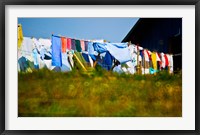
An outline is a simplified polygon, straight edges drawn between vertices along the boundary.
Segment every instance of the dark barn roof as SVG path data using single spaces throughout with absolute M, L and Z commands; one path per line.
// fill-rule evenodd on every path
M 127 35 L 122 41 L 123 42 L 128 42 L 130 41 L 135 44 L 139 44 L 139 45 L 152 51 L 155 51 L 167 53 L 179 53 L 183 50 L 179 47 L 183 45 L 177 45 L 179 46 L 178 48 L 173 45 L 172 47 L 173 41 L 175 37 L 179 37 L 181 41 L 182 39 L 182 18 L 140 18 L 138 21 L 130 31 Z M 176 51 L 177 52 L 173 51 L 173 47 Z
M 174 70 L 179 71 L 177 70 L 182 69 L 182 18 L 140 18 L 138 21 L 123 40 L 121 41 L 123 42 L 127 42 L 131 41 L 131 43 L 141 46 L 151 51 L 155 51 L 160 52 L 173 54 L 174 66 Z

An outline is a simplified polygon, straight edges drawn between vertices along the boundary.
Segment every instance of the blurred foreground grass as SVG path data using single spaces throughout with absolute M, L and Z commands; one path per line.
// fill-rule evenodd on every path
M 46 116 L 51 117 L 60 117 L 58 116 L 67 117 L 166 117 L 182 117 L 182 75 L 179 73 L 174 75 L 170 75 L 164 72 L 159 73 L 156 75 L 135 75 L 119 74 L 103 70 L 97 71 L 84 72 L 76 71 L 64 73 L 45 70 L 41 70 L 30 73 L 18 73 L 18 117 L 41 117 Z

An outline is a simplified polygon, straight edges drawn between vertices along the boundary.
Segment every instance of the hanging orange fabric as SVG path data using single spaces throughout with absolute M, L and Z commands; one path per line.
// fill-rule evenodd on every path
M 62 44 L 62 51 L 63 53 L 66 52 L 67 46 L 67 39 L 64 37 L 61 38 Z

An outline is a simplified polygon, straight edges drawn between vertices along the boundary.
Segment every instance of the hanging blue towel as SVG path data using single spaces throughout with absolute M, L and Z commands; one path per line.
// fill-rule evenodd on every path
M 92 42 L 88 42 L 88 53 L 93 60 L 96 60 L 94 46 L 93 48 L 93 43 Z
M 125 63 L 131 60 L 130 52 L 128 48 L 127 43 L 106 43 L 107 45 L 106 47 L 107 49 L 114 58 L 118 60 L 121 64 Z
M 52 65 L 55 66 L 61 67 L 62 65 L 62 57 L 61 54 L 62 56 L 61 51 L 61 41 L 60 37 L 57 36 L 53 36 L 52 34 Z

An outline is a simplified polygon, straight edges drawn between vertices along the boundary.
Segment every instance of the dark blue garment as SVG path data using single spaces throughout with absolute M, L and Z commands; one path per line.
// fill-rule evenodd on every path
M 110 70 L 112 68 L 113 60 L 114 59 L 113 56 L 110 56 L 112 55 L 108 52 L 106 52 L 106 54 L 104 58 L 103 59 L 103 67 L 108 70 Z
M 71 48 L 72 50 L 76 50 L 76 40 L 75 39 L 71 39 Z
M 53 36 L 52 34 L 52 65 L 55 66 L 61 67 L 62 65 L 62 61 L 61 46 L 61 38 L 57 36 Z
M 90 63 L 88 54 L 84 53 L 82 53 L 83 58 L 84 58 L 87 63 Z
M 140 50 L 140 54 L 143 60 L 144 55 L 143 54 L 143 50 Z
M 84 41 L 85 45 L 85 51 L 88 51 L 88 41 Z

